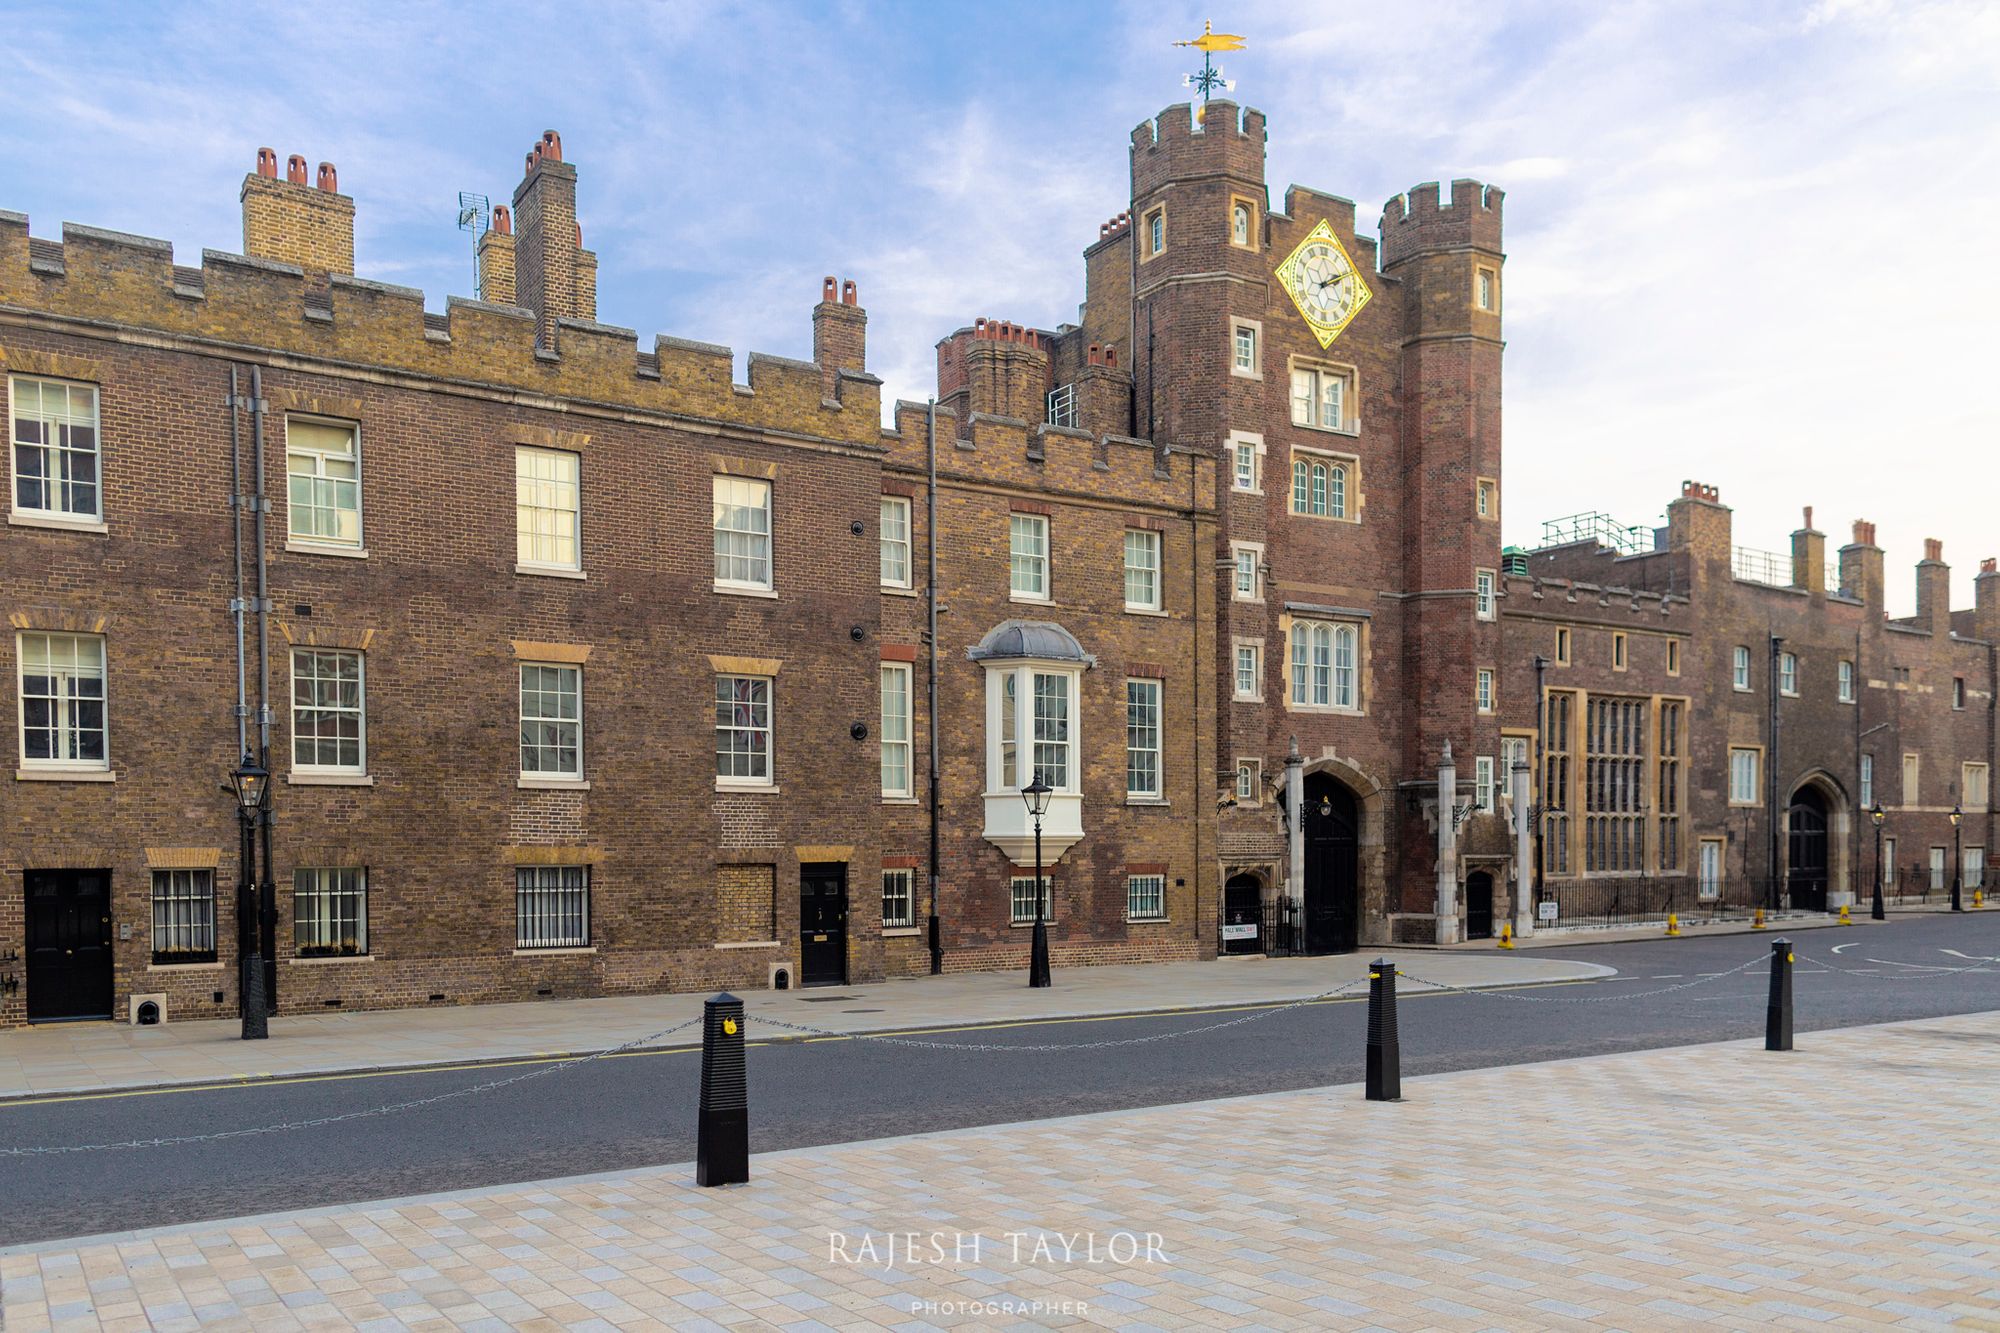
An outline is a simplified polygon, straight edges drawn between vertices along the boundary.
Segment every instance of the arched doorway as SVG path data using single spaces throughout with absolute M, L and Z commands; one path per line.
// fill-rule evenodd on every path
M 1305 953 L 1317 954 L 1352 951 L 1358 947 L 1359 914 L 1358 869 L 1359 806 L 1351 789 L 1324 772 L 1307 775 L 1303 785 Z
M 1492 937 L 1494 925 L 1494 883 L 1492 875 L 1484 869 L 1467 874 L 1464 890 L 1465 934 L 1466 939 L 1487 939 Z
M 1225 955 L 1256 954 L 1265 951 L 1266 943 L 1263 937 L 1262 881 L 1257 875 L 1240 873 L 1230 877 L 1225 884 L 1221 949 Z
M 1789 904 L 1793 910 L 1823 912 L 1827 910 L 1828 882 L 1828 811 L 1825 797 L 1817 785 L 1809 784 L 1799 788 L 1793 795 L 1788 814 L 1789 843 L 1788 872 Z

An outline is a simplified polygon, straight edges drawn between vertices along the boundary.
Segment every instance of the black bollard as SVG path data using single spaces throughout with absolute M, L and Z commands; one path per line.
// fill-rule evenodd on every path
M 697 1154 L 697 1185 L 705 1187 L 748 1182 L 747 1095 L 743 1001 L 725 992 L 705 1001 Z
M 1790 940 L 1782 938 L 1773 941 L 1766 1032 L 1766 1051 L 1789 1051 L 1793 1049 L 1793 1018 L 1794 1014 L 1792 978 L 1794 957 Z
M 1395 967 L 1385 960 L 1378 959 L 1371 965 L 1366 1056 L 1366 1100 L 1400 1101 L 1400 1048 L 1396 1011 Z

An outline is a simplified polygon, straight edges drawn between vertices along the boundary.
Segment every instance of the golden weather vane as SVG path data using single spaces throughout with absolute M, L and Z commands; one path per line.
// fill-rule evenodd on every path
M 1212 62 L 1216 52 L 1244 50 L 1244 38 L 1239 35 L 1213 32 L 1211 23 L 1205 20 L 1203 34 L 1197 38 L 1173 42 L 1176 47 L 1189 47 L 1203 51 L 1204 63 L 1201 72 L 1184 75 L 1184 86 L 1193 87 L 1200 92 L 1204 110 L 1213 92 L 1217 90 L 1234 91 L 1235 82 L 1225 78 L 1222 70 Z

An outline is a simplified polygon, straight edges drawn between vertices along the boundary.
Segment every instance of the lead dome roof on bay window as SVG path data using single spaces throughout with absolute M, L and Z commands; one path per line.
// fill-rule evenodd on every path
M 1096 658 L 1084 651 L 1074 636 L 1061 626 L 1050 622 L 1021 620 L 1008 620 L 993 628 L 977 646 L 968 650 L 968 658 L 974 661 L 1021 659 L 1062 662 L 1077 662 L 1089 667 L 1096 665 Z

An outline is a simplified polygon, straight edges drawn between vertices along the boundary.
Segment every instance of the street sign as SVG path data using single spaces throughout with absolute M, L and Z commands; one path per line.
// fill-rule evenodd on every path
M 1558 915 L 1558 904 L 1554 899 L 1544 900 L 1538 904 L 1538 920 L 1544 923 L 1557 921 Z
M 1225 924 L 1222 928 L 1222 937 L 1224 941 L 1251 939 L 1257 938 L 1259 933 L 1259 926 L 1253 922 L 1244 924 Z

